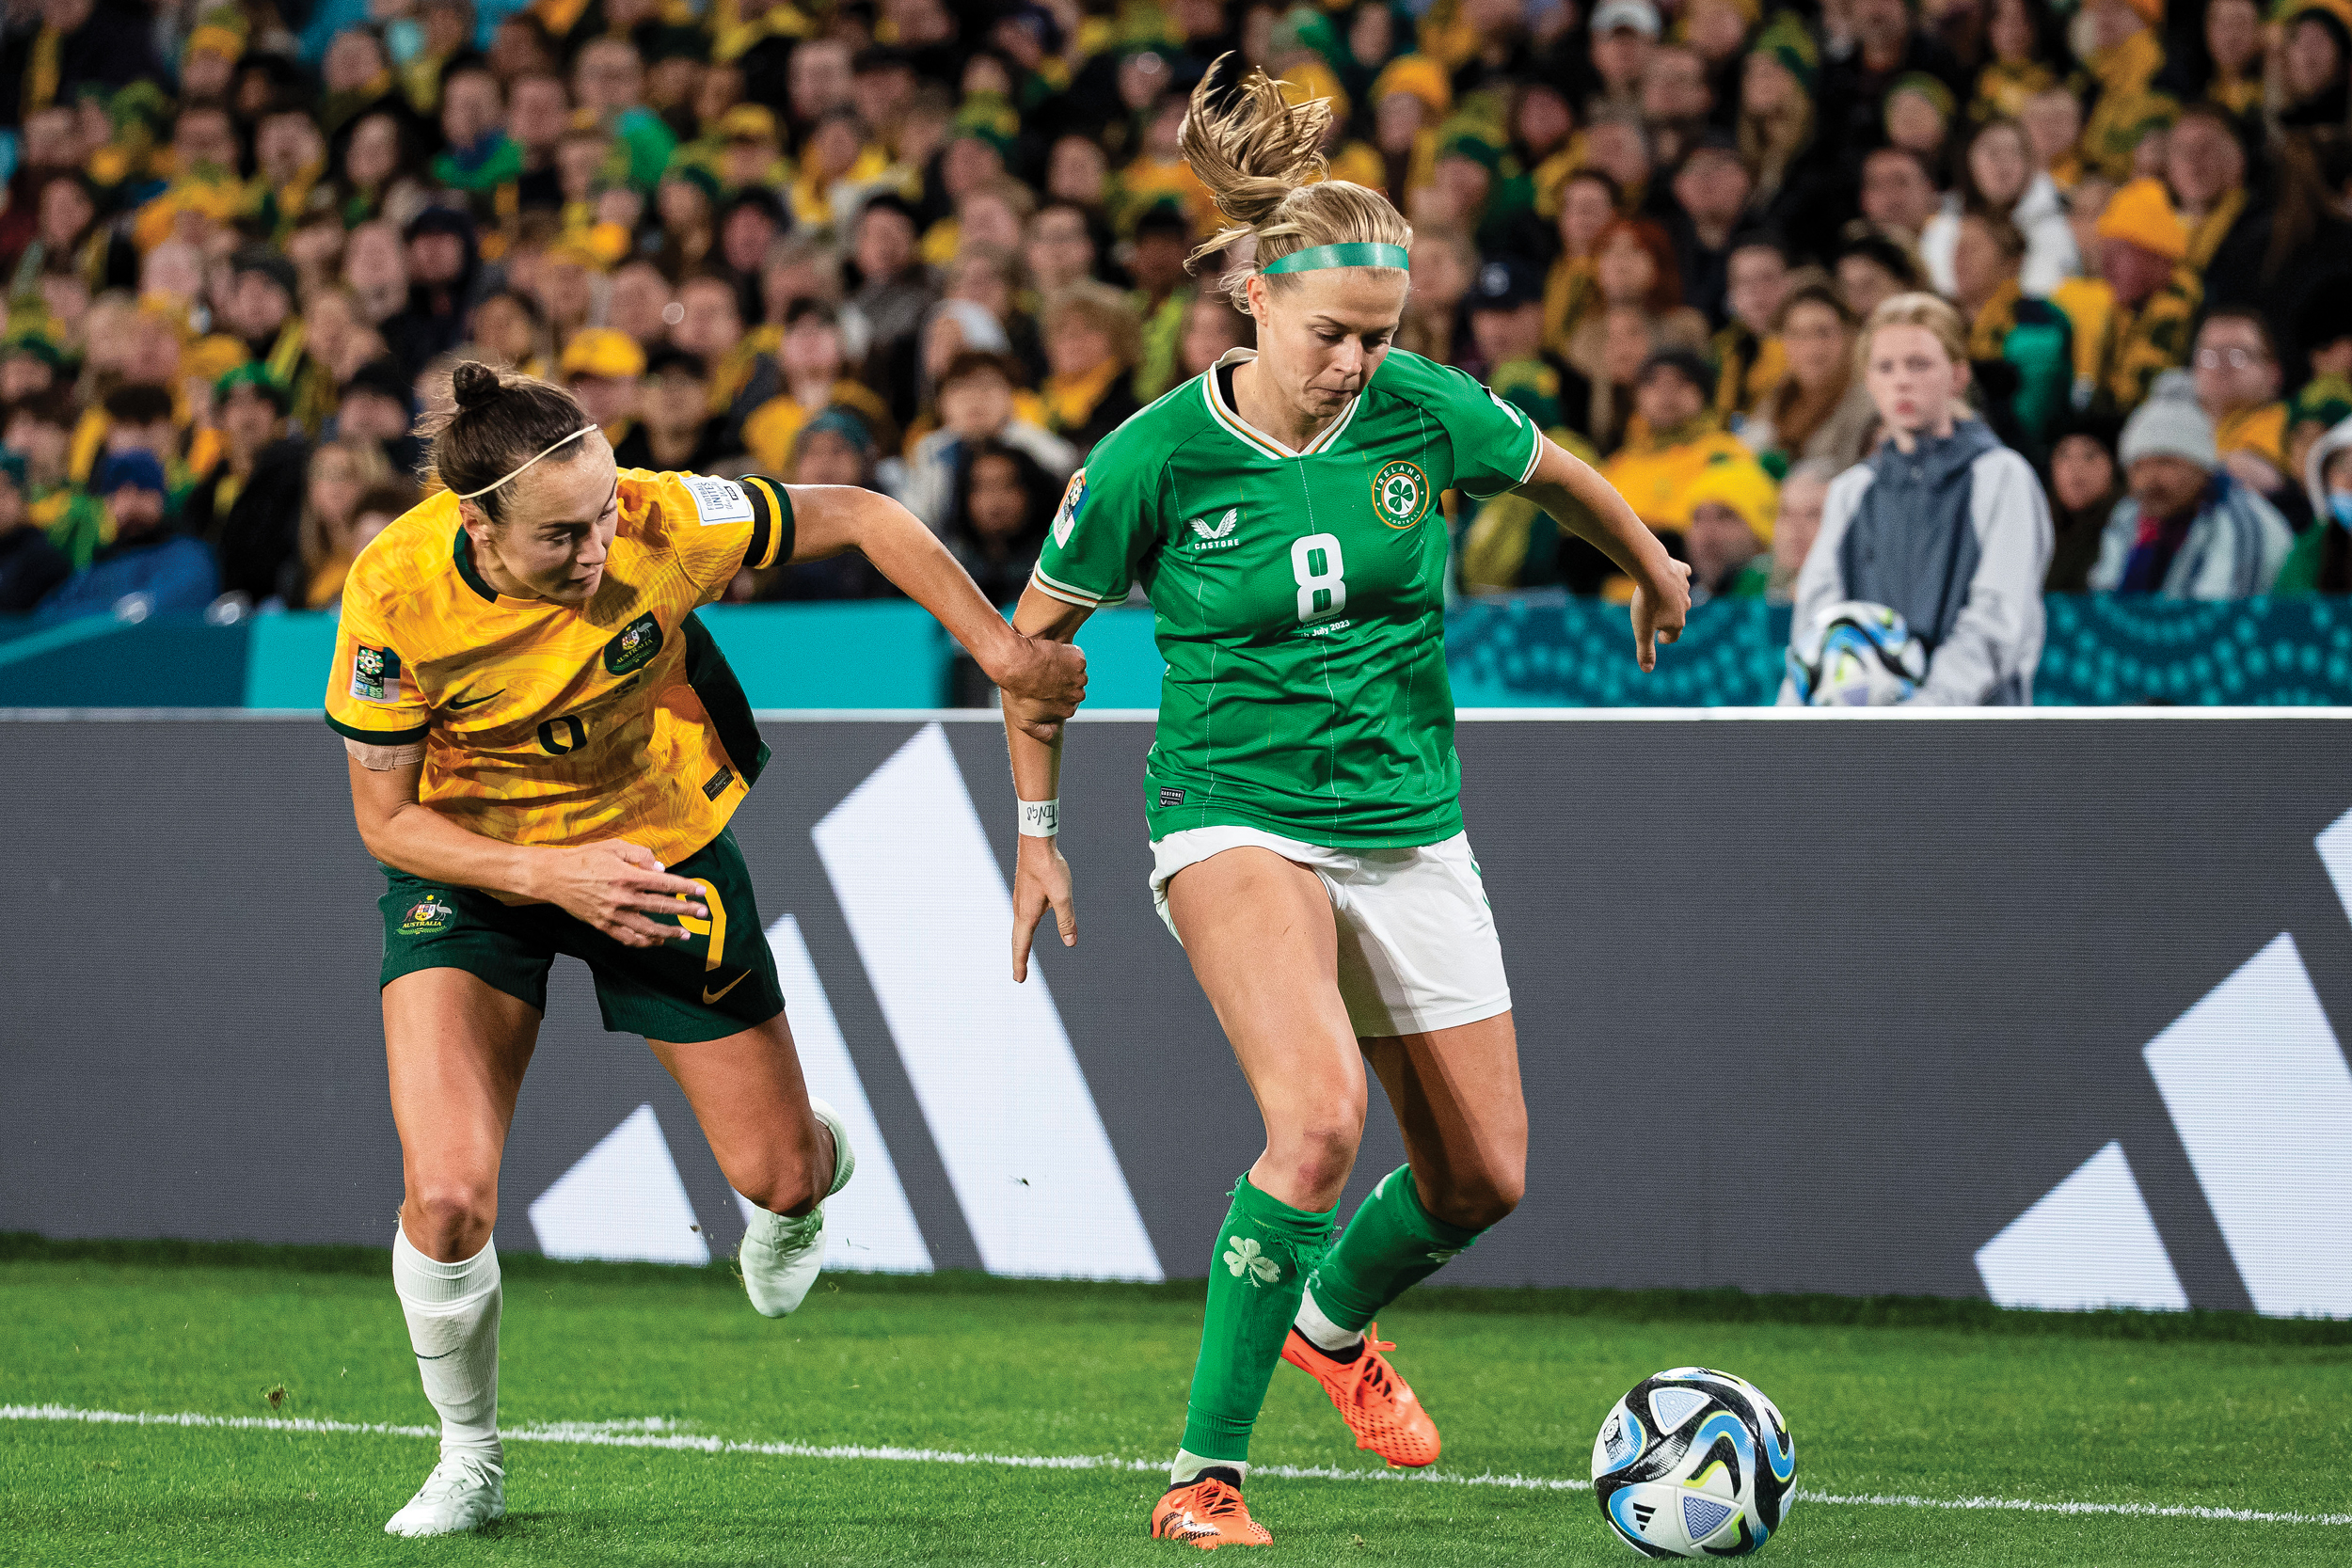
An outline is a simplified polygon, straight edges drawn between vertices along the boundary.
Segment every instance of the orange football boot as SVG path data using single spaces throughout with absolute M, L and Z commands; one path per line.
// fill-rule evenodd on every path
M 1382 1354 L 1395 1349 L 1393 1343 L 1378 1341 L 1376 1323 L 1367 1327 L 1362 1350 L 1355 1360 L 1343 1363 L 1326 1354 L 1294 1326 L 1286 1338 L 1282 1358 L 1316 1378 L 1357 1438 L 1359 1448 L 1375 1452 L 1393 1467 L 1421 1467 L 1435 1463 L 1440 1452 L 1440 1437 L 1432 1418 Z
M 1228 1545 L 1271 1545 L 1272 1533 L 1250 1517 L 1239 1486 L 1212 1471 L 1183 1486 L 1171 1487 L 1154 1506 L 1150 1529 L 1153 1538 L 1188 1543 L 1205 1551 Z

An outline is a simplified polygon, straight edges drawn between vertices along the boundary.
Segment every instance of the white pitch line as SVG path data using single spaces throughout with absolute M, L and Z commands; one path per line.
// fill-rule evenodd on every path
M 953 1465 L 1056 1470 L 1157 1472 L 1163 1462 L 1105 1455 L 1025 1455 L 889 1446 L 748 1442 L 679 1432 L 668 1418 L 650 1417 L 612 1421 L 545 1423 L 504 1431 L 504 1440 L 733 1455 Z M 1843 1495 L 1799 1491 L 1798 1497 L 1810 1504 L 2195 1519 L 2233 1522 L 2352 1526 L 2352 1513 L 2320 1514 L 2146 1503 L 2054 1502 L 1998 1497 L 1938 1498 L 1901 1494 Z M 298 1418 L 211 1416 L 199 1413 L 133 1413 L 47 1404 L 0 1406 L 0 1419 L 264 1432 L 438 1438 L 438 1431 L 424 1426 L 330 1421 Z M 1589 1481 L 1516 1474 L 1344 1469 L 1331 1466 L 1252 1465 L 1258 1476 L 1289 1479 L 1464 1485 L 1548 1492 L 1588 1492 Z

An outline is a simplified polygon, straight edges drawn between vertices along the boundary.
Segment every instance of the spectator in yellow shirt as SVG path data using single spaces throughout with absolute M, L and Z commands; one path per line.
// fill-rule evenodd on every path
M 1704 356 L 1693 350 L 1670 348 L 1652 353 L 1644 364 L 1635 384 L 1635 413 L 1622 448 L 1599 468 L 1603 478 L 1623 496 L 1645 523 L 1661 533 L 1684 532 L 1691 517 L 1690 486 L 1710 464 L 1734 462 L 1755 467 L 1755 460 L 1740 440 L 1723 431 L 1708 411 L 1713 396 L 1715 376 Z

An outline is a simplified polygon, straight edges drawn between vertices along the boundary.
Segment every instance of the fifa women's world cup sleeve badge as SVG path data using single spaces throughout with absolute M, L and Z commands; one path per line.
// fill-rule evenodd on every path
M 360 645 L 356 648 L 350 693 L 356 699 L 377 703 L 396 703 L 400 697 L 401 665 L 397 652 L 389 647 L 379 648 Z
M 1052 531 L 1057 546 L 1067 547 L 1079 512 L 1087 497 L 1086 470 L 1082 467 L 1072 475 L 1052 523 Z

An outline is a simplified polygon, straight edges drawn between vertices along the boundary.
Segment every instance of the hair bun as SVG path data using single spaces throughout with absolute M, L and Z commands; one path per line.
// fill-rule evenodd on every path
M 460 410 L 471 410 L 494 401 L 504 389 L 504 383 L 499 372 L 491 367 L 476 361 L 465 361 L 456 366 L 452 376 L 453 397 Z

